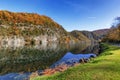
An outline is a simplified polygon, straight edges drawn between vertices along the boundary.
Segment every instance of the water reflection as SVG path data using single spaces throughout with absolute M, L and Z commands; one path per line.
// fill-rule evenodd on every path
M 4 36 L 6 37 L 0 36 L 1 37 L 0 42 L 0 47 L 6 49 L 4 48 L 9 48 L 7 47 L 14 49 L 21 47 L 24 47 L 25 43 L 24 38 L 22 37 L 15 37 L 17 36 L 10 37 Z
M 12 46 L 3 46 L 3 44 L 0 48 L 0 75 L 6 75 L 4 76 L 14 73 L 18 74 L 19 73 L 31 72 L 39 70 L 42 70 L 47 68 L 54 64 L 58 61 L 60 60 L 68 54 L 67 52 L 71 52 L 75 54 L 86 53 L 95 53 L 97 54 L 99 50 L 98 45 L 93 45 L 93 42 L 92 45 L 89 43 L 81 42 L 83 43 L 76 43 L 72 44 L 74 43 L 67 44 L 51 43 L 47 44 L 47 43 L 35 45 L 19 46 L 20 47 Z M 69 54 L 72 55 L 74 54 Z M 63 59 L 62 61 L 64 61 Z
M 98 54 L 100 49 L 100 47 L 98 43 L 90 43 L 92 44 L 87 47 L 85 48 L 87 49 L 81 50 L 81 53 L 89 53 L 87 52 L 91 53 Z

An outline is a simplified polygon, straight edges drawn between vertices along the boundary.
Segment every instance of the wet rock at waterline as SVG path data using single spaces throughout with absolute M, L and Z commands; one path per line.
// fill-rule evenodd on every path
M 88 59 L 86 59 L 83 58 L 79 60 L 79 63 L 86 63 L 90 61 L 89 57 Z

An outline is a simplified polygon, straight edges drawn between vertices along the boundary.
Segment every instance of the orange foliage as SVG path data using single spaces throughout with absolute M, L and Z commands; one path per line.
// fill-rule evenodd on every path
M 115 28 L 110 31 L 109 32 L 107 36 L 105 37 L 104 41 L 111 41 L 116 42 L 120 42 L 120 26 L 117 27 L 119 28 Z
M 6 22 L 14 24 L 21 23 L 28 23 L 36 25 L 44 25 L 42 26 L 47 25 L 52 25 L 50 26 L 58 27 L 59 29 L 60 25 L 55 22 L 50 18 L 46 16 L 37 14 L 35 13 L 17 13 L 6 11 L 0 11 L 0 20 L 4 22 L 5 23 Z

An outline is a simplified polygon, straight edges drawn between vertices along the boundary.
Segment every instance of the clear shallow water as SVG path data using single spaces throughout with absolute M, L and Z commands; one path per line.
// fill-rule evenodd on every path
M 92 45 L 88 43 L 84 43 L 70 44 L 64 44 L 50 43 L 52 44 L 37 45 L 27 46 L 14 48 L 10 47 L 5 47 L 0 49 L 0 80 L 23 80 L 24 78 L 28 78 L 28 77 L 32 71 L 33 72 L 39 70 L 43 70 L 49 67 L 53 67 L 57 66 L 61 64 L 72 64 L 79 61 L 79 59 L 84 58 L 88 58 L 91 56 L 89 55 L 94 55 L 98 54 L 99 50 L 99 46 L 97 44 L 93 44 L 92 42 Z

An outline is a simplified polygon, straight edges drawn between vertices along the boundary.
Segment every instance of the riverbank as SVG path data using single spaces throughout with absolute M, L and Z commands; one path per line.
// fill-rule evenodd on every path
M 102 48 L 103 52 L 102 51 L 101 55 L 94 59 L 89 62 L 90 63 L 82 64 L 83 65 L 79 64 L 78 66 L 72 67 L 65 71 L 61 73 L 57 73 L 53 75 L 49 76 L 39 76 L 35 78 L 30 79 L 33 80 L 119 80 L 120 78 L 119 74 L 120 74 L 120 49 L 118 47 L 109 45 L 107 44 L 102 44 Z

